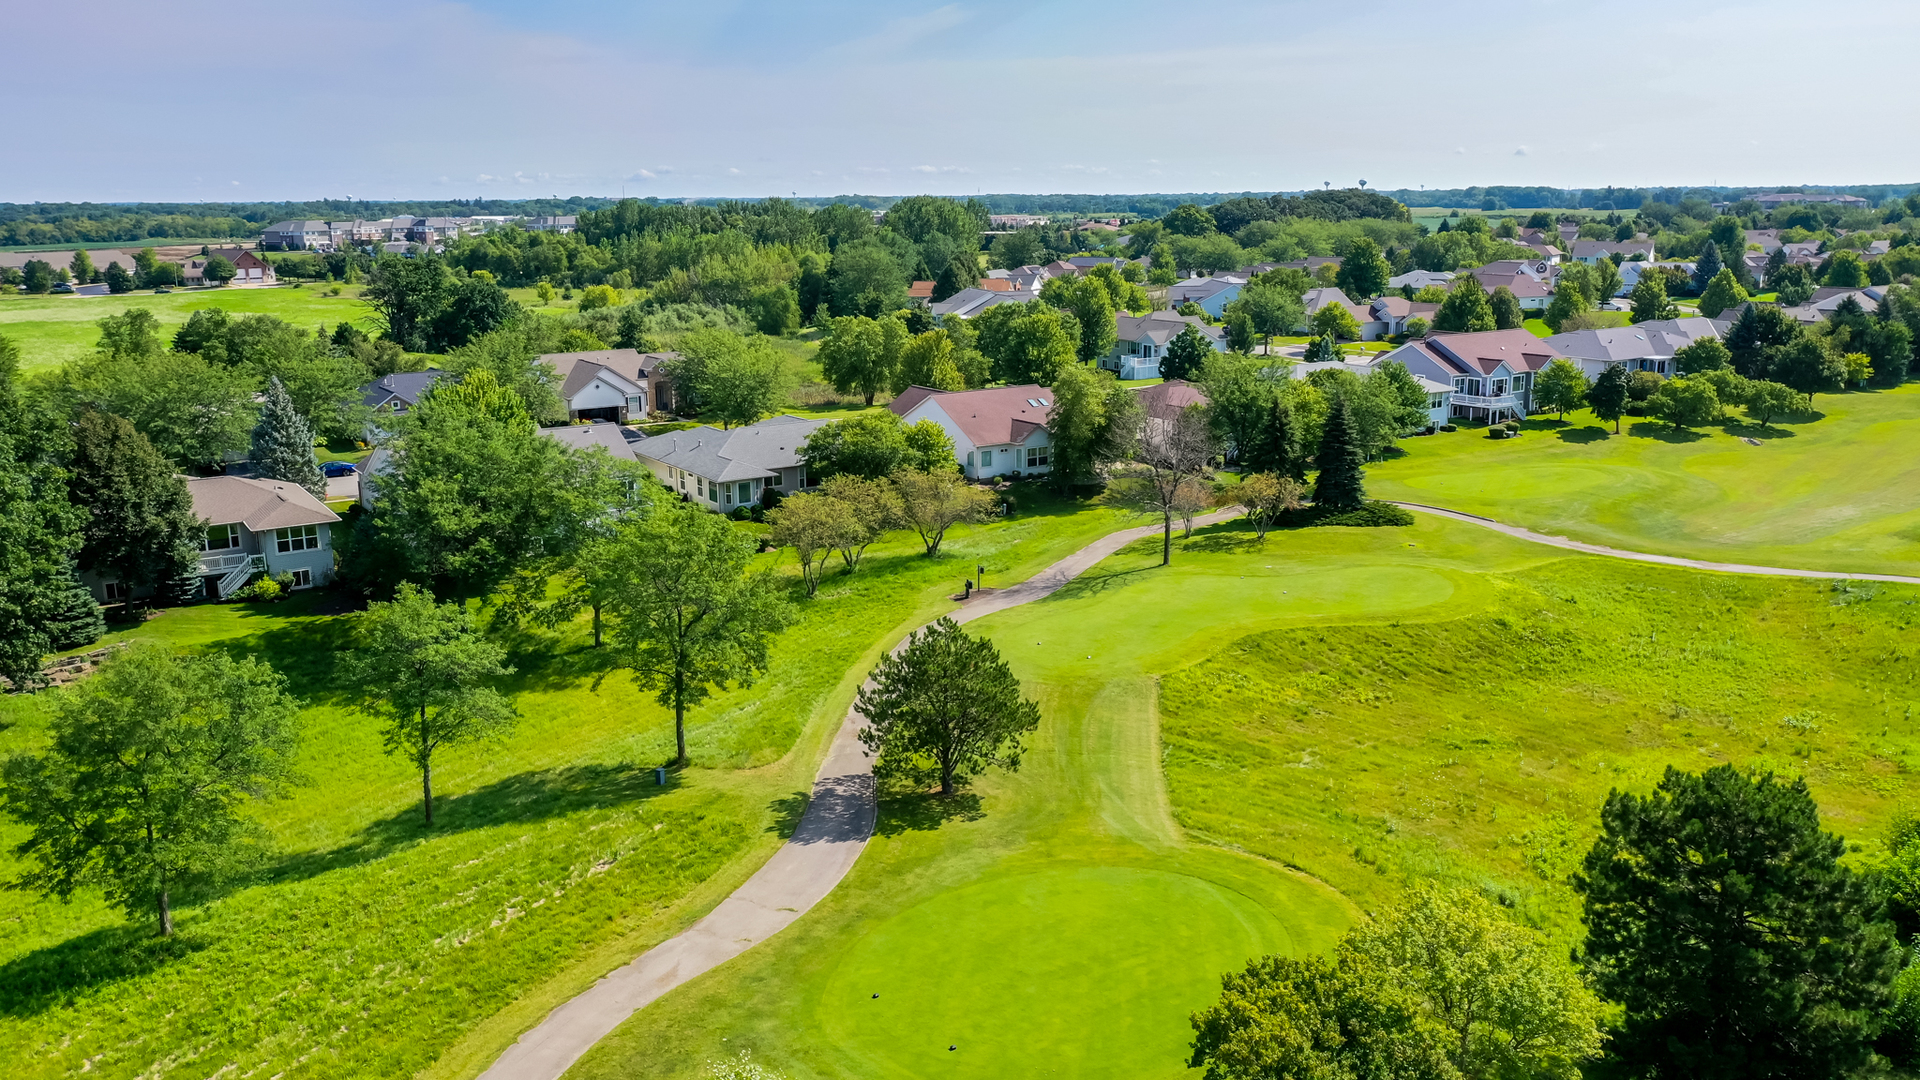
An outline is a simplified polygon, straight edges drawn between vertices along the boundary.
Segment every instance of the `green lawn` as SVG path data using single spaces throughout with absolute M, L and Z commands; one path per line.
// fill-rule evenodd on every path
M 139 240 L 117 241 L 94 241 L 33 245 L 0 246 L 0 251 L 21 252 L 71 251 L 76 249 L 99 250 L 121 250 L 136 252 L 143 248 L 186 245 L 221 246 L 239 246 L 251 249 L 258 238 L 146 238 Z
M 370 330 L 375 326 L 370 310 L 357 299 L 359 287 L 346 287 L 338 298 L 326 295 L 327 286 L 309 284 L 299 287 L 176 290 L 163 296 L 144 291 L 116 296 L 0 296 L 0 334 L 11 338 L 22 349 L 24 371 L 56 366 L 92 351 L 99 338 L 97 321 L 135 307 L 151 311 L 167 331 L 185 323 L 193 311 L 217 306 L 233 313 L 269 313 L 301 327 L 333 326 L 344 320 Z
M 1153 541 L 1132 545 L 1051 599 L 981 620 L 1042 707 L 1044 723 L 1018 775 L 990 774 L 953 804 L 897 792 L 883 803 L 880 833 L 841 889 L 781 936 L 645 1009 L 584 1058 L 569 1077 L 693 1077 L 707 1061 L 743 1051 L 795 1077 L 1185 1076 L 1186 1015 L 1216 995 L 1218 975 L 1260 952 L 1323 948 L 1357 908 L 1376 909 L 1412 878 L 1437 877 L 1484 886 L 1513 901 L 1518 916 L 1561 934 L 1573 926 L 1564 875 L 1595 834 L 1597 805 L 1612 785 L 1648 786 L 1667 763 L 1691 769 L 1728 761 L 1808 775 L 1832 826 L 1868 844 L 1906 792 L 1916 749 L 1913 626 L 1920 591 L 1694 573 L 1563 553 L 1426 516 L 1407 529 L 1281 531 L 1260 544 L 1241 523 L 1202 531 L 1162 570 Z M 1339 900 L 1292 866 L 1340 888 Z
M 1373 496 L 1439 505 L 1555 534 L 1631 549 L 1707 559 L 1842 571 L 1920 574 L 1920 387 L 1817 396 L 1817 416 L 1789 417 L 1769 428 L 1740 422 L 1682 433 L 1650 419 L 1626 417 L 1619 436 L 1585 412 L 1569 414 L 1567 424 L 1536 417 L 1517 440 L 1490 441 L 1477 428 L 1402 441 L 1403 454 L 1369 468 L 1367 483 Z
M 1020 489 L 1015 517 L 953 535 L 941 560 L 927 560 L 906 536 L 877 545 L 855 577 L 830 574 L 800 623 L 778 640 L 769 674 L 752 689 L 722 694 L 690 717 L 695 768 L 656 788 L 649 766 L 671 755 L 671 716 L 617 672 L 603 679 L 582 622 L 562 634 L 510 633 L 513 698 L 523 717 L 509 739 L 447 753 L 436 765 L 436 829 L 418 826 L 418 775 L 380 751 L 376 724 L 349 710 L 330 685 L 331 656 L 351 641 L 353 616 L 326 614 L 326 593 L 269 606 L 209 605 L 168 611 L 127 635 L 267 657 L 305 700 L 304 784 L 261 812 L 279 848 L 247 878 L 181 905 L 178 938 L 161 944 L 86 893 L 69 906 L 21 893 L 0 893 L 0 1052 L 10 1077 L 147 1076 L 161 1068 L 292 1076 L 404 1076 L 429 1068 L 469 1076 L 550 1007 L 704 913 L 772 852 L 794 819 L 823 747 L 879 649 L 941 609 L 978 561 L 1007 578 L 1026 576 L 1113 527 L 1113 514 Z M 38 698 L 0 698 L 0 755 L 35 747 L 45 729 Z M 19 841 L 21 830 L 3 824 L 0 846 Z M 0 876 L 13 876 L 11 856 L 0 856 Z

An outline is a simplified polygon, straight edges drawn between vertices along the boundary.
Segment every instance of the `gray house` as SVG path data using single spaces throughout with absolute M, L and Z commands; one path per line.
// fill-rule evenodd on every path
M 1590 379 L 1596 378 L 1608 367 L 1623 365 L 1634 371 L 1649 371 L 1664 375 L 1674 374 L 1672 362 L 1675 351 L 1703 338 L 1721 336 L 1714 320 L 1696 316 L 1669 320 L 1648 321 L 1626 327 L 1591 329 L 1562 333 L 1545 339 L 1546 344 L 1580 366 Z
M 636 459 L 648 466 L 669 489 L 716 512 L 728 512 L 739 506 L 754 504 L 768 488 L 783 493 L 797 492 L 806 485 L 805 467 L 798 452 L 811 434 L 830 421 L 783 414 L 755 424 L 727 430 L 705 426 L 653 436 L 631 445 Z
M 1122 312 L 1116 316 L 1117 339 L 1113 351 L 1100 361 L 1100 366 L 1116 373 L 1121 380 L 1160 378 L 1160 361 L 1169 343 L 1189 326 L 1193 326 L 1207 336 L 1216 352 L 1226 351 L 1225 330 L 1209 325 L 1200 318 L 1163 310 L 1136 317 Z
M 290 574 L 294 590 L 323 584 L 333 577 L 334 559 L 330 530 L 341 519 L 299 484 L 232 476 L 219 476 L 186 480 L 195 514 L 206 526 L 198 544 L 200 592 L 207 600 L 227 597 L 256 577 Z M 118 581 L 88 573 L 83 576 L 99 601 L 111 603 L 132 599 L 132 593 Z
M 408 412 L 434 384 L 449 373 L 439 369 L 429 369 L 424 371 L 397 373 L 379 378 L 361 387 L 363 405 L 377 412 L 383 410 L 395 414 Z

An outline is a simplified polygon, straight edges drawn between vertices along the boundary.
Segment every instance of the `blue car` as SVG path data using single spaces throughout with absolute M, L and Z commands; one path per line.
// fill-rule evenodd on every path
M 329 478 L 353 475 L 356 471 L 354 463 L 346 461 L 328 461 L 323 466 L 323 474 Z

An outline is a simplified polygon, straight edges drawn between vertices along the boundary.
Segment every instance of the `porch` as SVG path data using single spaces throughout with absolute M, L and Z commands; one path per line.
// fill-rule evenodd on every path
M 1451 416 L 1490 423 L 1512 418 L 1524 419 L 1527 407 L 1525 395 L 1512 394 L 1493 396 L 1468 394 L 1455 391 L 1451 397 Z

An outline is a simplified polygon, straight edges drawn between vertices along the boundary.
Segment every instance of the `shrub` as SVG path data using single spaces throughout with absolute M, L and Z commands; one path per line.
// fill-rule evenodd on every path
M 280 599 L 284 591 L 280 582 L 271 577 L 263 575 L 233 593 L 229 599 L 247 602 L 271 602 Z
M 1319 517 L 1313 524 L 1323 526 L 1364 527 L 1396 527 L 1413 525 L 1415 520 L 1412 512 L 1386 502 L 1373 501 L 1360 508 Z
M 752 509 L 747 505 L 742 505 L 734 508 L 730 515 L 735 521 L 747 521 L 752 519 Z
M 1458 430 L 1458 426 L 1453 423 L 1446 423 L 1439 426 L 1439 430 L 1445 432 L 1454 432 Z

